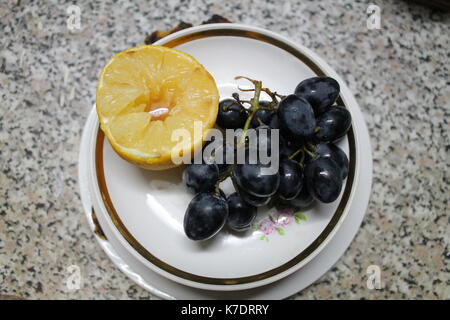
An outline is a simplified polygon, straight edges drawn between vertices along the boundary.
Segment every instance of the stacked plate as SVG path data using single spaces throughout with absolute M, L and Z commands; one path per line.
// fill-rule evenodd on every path
M 186 192 L 181 181 L 182 168 L 156 172 L 143 170 L 121 159 L 113 150 L 101 131 L 94 108 L 90 114 L 83 133 L 79 162 L 79 179 L 84 210 L 101 246 L 115 264 L 135 282 L 161 298 L 202 299 L 212 298 L 255 299 L 281 299 L 296 293 L 312 283 L 332 266 L 348 247 L 362 220 L 369 199 L 372 171 L 371 149 L 367 129 L 355 99 L 341 78 L 321 59 L 311 51 L 271 32 L 254 27 L 232 24 L 212 24 L 187 29 L 173 34 L 155 44 L 176 48 L 192 55 L 212 74 L 219 88 L 221 98 L 225 98 L 238 91 L 234 76 L 243 75 L 263 81 L 264 85 L 283 94 L 293 92 L 296 84 L 305 78 L 326 75 L 334 78 L 340 83 L 341 93 L 338 103 L 345 106 L 352 114 L 353 124 L 351 131 L 339 144 L 349 157 L 350 171 L 341 195 L 333 204 L 317 204 L 309 210 L 296 214 L 276 212 L 273 208 L 260 208 L 255 227 L 244 234 L 237 234 L 224 231 L 210 241 L 196 242 L 188 240 L 183 231 L 183 219 L 185 210 L 192 196 Z

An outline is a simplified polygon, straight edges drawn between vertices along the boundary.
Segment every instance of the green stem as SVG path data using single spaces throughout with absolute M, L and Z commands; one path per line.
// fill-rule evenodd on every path
M 307 144 L 307 148 L 308 147 L 310 151 L 315 152 L 317 147 L 311 143 L 309 141 Z
M 301 151 L 304 155 L 303 147 L 300 148 L 288 157 L 289 160 L 293 160 L 291 159 L 295 158 Z
M 305 147 L 304 150 L 311 158 L 314 158 L 315 157 L 315 153 L 312 152 Z
M 308 150 L 306 146 L 303 146 L 301 147 L 288 157 L 288 159 L 292 160 L 293 159 L 300 153 L 302 153 L 302 157 L 300 161 L 300 164 L 303 165 L 304 159 L 305 157 L 305 153 L 309 155 L 312 159 L 313 158 L 315 157 L 315 153 L 309 150 Z
M 245 141 L 246 134 L 250 126 L 250 124 L 256 112 L 259 108 L 259 101 L 262 87 L 262 83 L 261 81 L 257 81 L 249 78 L 247 77 L 239 76 L 235 78 L 236 80 L 241 79 L 246 79 L 250 81 L 255 85 L 254 96 L 254 97 L 250 99 L 250 103 L 251 105 L 250 109 L 250 113 L 248 117 L 244 126 L 240 141 L 240 144 L 244 145 Z
M 299 163 L 302 168 L 304 167 L 305 154 L 306 153 L 302 152 L 302 155 L 300 160 Z
M 237 183 L 233 174 L 231 172 L 230 177 L 234 188 L 237 192 L 239 189 L 239 187 Z

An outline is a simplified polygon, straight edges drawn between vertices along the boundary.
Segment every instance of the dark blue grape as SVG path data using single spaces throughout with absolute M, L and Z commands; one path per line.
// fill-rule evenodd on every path
M 228 216 L 228 205 L 226 200 L 220 196 L 212 193 L 199 193 L 190 202 L 184 217 L 184 231 L 188 238 L 192 240 L 205 240 L 210 238 L 220 231 L 224 225 Z
M 280 129 L 280 125 L 278 115 L 276 112 L 275 115 L 274 113 L 270 120 L 269 125 L 272 129 Z
M 335 161 L 338 165 L 341 171 L 343 180 L 347 177 L 349 169 L 349 162 L 347 156 L 342 149 L 335 145 L 331 143 L 321 143 L 316 146 L 315 155 L 321 157 L 326 157 L 330 158 Z
M 234 129 L 243 128 L 247 119 L 247 113 L 245 109 L 241 104 L 236 101 L 232 99 L 224 99 L 219 104 L 219 108 L 216 122 L 221 128 L 226 129 Z
M 330 158 L 317 157 L 309 161 L 306 166 L 304 171 L 306 179 L 306 184 L 308 191 L 313 197 L 322 202 L 327 203 L 335 201 L 340 194 L 342 187 L 342 174 L 340 169 L 336 162 Z
M 280 101 L 278 109 L 278 116 L 281 129 L 291 141 L 311 136 L 313 134 L 316 127 L 316 121 L 313 110 L 308 101 L 295 95 L 289 95 Z
M 339 95 L 340 87 L 338 83 L 335 79 L 328 77 L 313 77 L 300 82 L 297 86 L 295 90 L 295 94 L 306 99 L 311 105 L 313 109 L 316 116 L 318 116 L 328 110 L 336 100 Z
M 233 177 L 236 183 L 246 192 L 258 197 L 267 197 L 275 194 L 278 188 L 279 184 L 279 175 L 278 170 L 272 174 L 265 174 L 263 169 L 269 167 L 269 165 L 263 165 L 259 162 L 255 164 L 250 164 L 247 158 L 246 163 L 242 164 L 238 164 L 234 165 L 232 171 Z
M 219 176 L 223 176 L 227 171 L 229 164 L 227 164 L 227 159 L 233 160 L 234 156 L 234 148 L 232 145 L 222 142 L 218 147 L 217 145 L 213 151 L 208 149 L 208 155 L 205 150 L 207 146 L 211 144 L 214 139 L 213 139 L 205 144 L 203 148 L 204 153 L 203 156 L 203 161 L 206 163 L 214 163 L 218 166 L 219 172 Z M 229 163 L 233 163 L 233 161 L 228 161 Z M 212 152 L 210 156 L 209 154 L 210 152 Z
M 267 205 L 271 200 L 271 196 L 263 197 L 258 197 L 250 194 L 246 192 L 239 187 L 238 186 L 236 191 L 241 195 L 241 196 L 243 200 L 251 205 L 256 206 L 254 207 L 259 207 Z
M 278 194 L 280 198 L 286 200 L 290 200 L 296 198 L 302 190 L 304 177 L 302 168 L 296 161 L 292 160 L 284 160 L 280 162 L 279 172 L 280 178 L 280 182 L 278 190 Z
M 255 112 L 255 113 L 251 121 L 250 127 L 255 128 L 262 125 L 267 125 L 269 124 L 272 117 L 276 112 L 275 110 L 259 109 Z M 271 103 L 268 101 L 260 101 L 259 103 L 260 107 L 262 107 L 267 108 L 271 106 Z
M 332 142 L 337 140 L 345 135 L 348 131 L 350 129 L 352 120 L 351 115 L 348 110 L 342 107 L 332 107 L 331 109 L 321 115 L 317 120 L 317 124 L 318 130 L 315 134 L 315 136 L 319 141 L 326 142 Z
M 283 202 L 286 204 L 292 207 L 294 207 L 298 209 L 304 209 L 309 207 L 314 202 L 314 198 L 310 195 L 306 187 L 307 186 L 304 186 L 301 191 L 299 195 L 295 198 L 291 200 L 285 201 Z
M 238 231 L 244 231 L 250 228 L 251 224 L 254 220 L 256 216 L 257 212 L 257 208 L 254 206 L 248 203 L 236 192 L 236 193 L 231 194 L 227 199 L 229 215 L 228 213 L 227 225 L 233 230 Z
M 211 164 L 204 163 L 202 164 L 191 164 L 187 166 L 183 173 L 183 180 L 188 190 L 194 193 L 205 192 L 212 191 L 215 187 L 215 185 L 219 178 L 219 170 L 217 165 L 213 163 Z
M 220 177 L 226 174 L 229 167 L 229 165 L 227 164 L 217 164 L 217 165 L 219 169 L 219 175 Z

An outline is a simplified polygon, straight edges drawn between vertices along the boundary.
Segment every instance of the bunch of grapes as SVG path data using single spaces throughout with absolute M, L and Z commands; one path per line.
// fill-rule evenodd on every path
M 219 105 L 217 124 L 221 129 L 242 129 L 242 134 L 233 145 L 224 144 L 215 150 L 212 159 L 204 159 L 202 164 L 189 164 L 183 174 L 183 179 L 188 189 L 195 194 L 186 211 L 184 221 L 185 234 L 192 240 L 203 240 L 211 238 L 227 224 L 229 228 L 237 232 L 247 230 L 252 224 L 257 214 L 257 207 L 270 204 L 302 208 L 310 206 L 315 200 L 327 203 L 335 201 L 339 196 L 349 169 L 348 159 L 345 153 L 334 143 L 343 137 L 351 127 L 351 115 L 345 108 L 335 104 L 340 92 L 339 82 L 329 77 L 315 77 L 304 80 L 297 85 L 294 94 L 284 96 L 263 87 L 261 82 L 245 77 L 239 77 L 235 79 L 246 79 L 252 82 L 255 88 L 243 90 L 255 92 L 251 100 L 241 100 L 237 93 L 233 94 L 233 99 L 222 100 Z M 263 170 L 269 166 L 258 159 L 249 161 L 250 148 L 267 148 L 270 155 L 271 151 L 271 129 L 279 129 L 279 168 L 270 174 Z M 237 148 L 243 148 L 245 156 L 243 163 L 226 164 L 224 159 L 230 154 L 235 156 Z M 230 177 L 236 191 L 227 197 L 220 188 L 219 183 Z M 246 135 L 249 128 L 254 129 L 258 138 L 256 146 L 250 144 Z M 271 100 L 259 100 L 262 92 L 267 93 Z M 250 107 L 245 109 L 244 105 L 249 103 Z

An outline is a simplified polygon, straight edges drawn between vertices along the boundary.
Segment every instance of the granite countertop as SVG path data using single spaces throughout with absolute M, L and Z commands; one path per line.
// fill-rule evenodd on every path
M 450 298 L 450 284 L 448 159 L 450 95 L 449 78 L 450 16 L 406 1 L 294 1 L 238 0 L 210 2 L 202 0 L 180 1 L 104 1 L 100 2 L 76 1 L 81 13 L 81 29 L 72 31 L 67 28 L 69 2 L 24 1 L 2 3 L 0 9 L 0 97 L 0 295 L 10 295 L 30 299 L 149 299 L 154 297 L 136 285 L 117 269 L 97 244 L 83 214 L 78 186 L 77 160 L 82 129 L 95 98 L 96 82 L 101 68 L 114 52 L 143 43 L 146 34 L 155 29 L 167 29 L 182 20 L 196 24 L 217 13 L 233 21 L 270 29 L 310 48 L 322 57 L 342 76 L 358 100 L 370 131 L 374 164 L 373 190 L 365 219 L 351 246 L 335 266 L 314 284 L 293 297 L 300 299 L 330 298 L 373 299 Z M 368 290 L 366 269 L 370 265 L 380 265 L 383 285 L 382 290 Z M 79 265 L 83 279 L 81 290 L 68 291 L 65 285 L 70 265 Z M 368 30 L 366 23 L 368 5 L 373 2 L 381 8 L 381 29 Z

